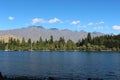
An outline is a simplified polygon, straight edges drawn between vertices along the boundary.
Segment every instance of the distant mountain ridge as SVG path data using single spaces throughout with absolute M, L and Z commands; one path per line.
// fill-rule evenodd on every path
M 43 40 L 48 39 L 50 39 L 51 34 L 52 35 L 54 40 L 59 40 L 60 37 L 64 37 L 65 41 L 67 41 L 69 39 L 73 40 L 74 42 L 78 42 L 76 41 L 83 39 L 81 38 L 86 38 L 88 33 L 89 32 L 83 31 L 84 30 L 77 32 L 79 31 L 74 31 L 68 30 L 64 29 L 66 30 L 59 30 L 56 28 L 45 29 L 44 27 L 38 26 L 29 26 L 31 27 L 17 29 L 9 30 L 1 30 L 0 32 L 0 36 L 9 35 L 11 35 L 21 38 L 25 37 L 23 38 L 27 39 L 31 38 L 33 42 L 34 41 L 40 40 L 39 39 L 41 36 Z M 91 35 L 92 37 L 104 35 L 103 33 L 98 32 L 95 32 L 91 33 Z

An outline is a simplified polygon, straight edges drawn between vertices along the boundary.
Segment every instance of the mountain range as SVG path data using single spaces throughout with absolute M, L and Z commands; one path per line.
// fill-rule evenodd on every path
M 66 29 L 62 30 L 60 30 L 56 28 L 54 28 L 46 29 L 40 26 L 30 26 L 26 28 L 13 29 L 11 30 L 1 30 L 0 33 L 0 38 L 2 38 L 7 35 L 7 37 L 11 37 L 9 35 L 16 37 L 20 39 L 24 38 L 23 37 L 27 40 L 27 39 L 31 38 L 32 41 L 36 41 L 40 39 L 38 38 L 42 37 L 43 40 L 48 39 L 50 39 L 51 34 L 52 35 L 54 40 L 59 40 L 60 37 L 64 37 L 65 41 L 67 41 L 69 39 L 73 40 L 74 42 L 78 42 L 76 41 L 83 39 L 81 38 L 86 38 L 88 33 L 89 32 L 83 31 L 85 30 L 78 31 L 74 31 Z M 103 33 L 97 32 L 92 32 L 91 35 L 93 37 L 104 35 Z

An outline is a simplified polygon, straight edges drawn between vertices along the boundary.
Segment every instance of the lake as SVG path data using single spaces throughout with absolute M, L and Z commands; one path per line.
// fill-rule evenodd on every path
M 90 77 L 91 78 L 98 78 L 103 79 L 116 80 L 120 79 L 120 52 L 94 52 L 70 51 L 31 51 L 33 52 L 25 51 L 0 51 L 0 73 L 1 71 L 3 75 L 10 76 L 23 76 L 40 77 L 46 77 L 50 76 L 53 77 L 57 77 L 65 79 L 66 78 L 81 79 L 83 80 Z

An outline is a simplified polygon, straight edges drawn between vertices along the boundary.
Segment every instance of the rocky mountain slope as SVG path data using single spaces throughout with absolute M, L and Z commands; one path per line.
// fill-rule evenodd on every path
M 85 38 L 87 36 L 88 32 L 82 31 L 84 30 L 77 32 L 79 31 L 73 31 L 65 29 L 66 30 L 59 30 L 55 28 L 47 29 L 42 28 L 44 27 L 38 26 L 29 26 L 31 27 L 17 29 L 9 30 L 1 30 L 0 32 L 0 36 L 9 35 L 11 35 L 21 38 L 25 37 L 23 38 L 28 39 L 30 38 L 34 41 L 40 40 L 39 39 L 41 36 L 43 40 L 48 39 L 50 39 L 51 34 L 52 35 L 55 41 L 56 40 L 57 40 L 61 37 L 65 37 L 63 38 L 67 41 L 69 39 L 74 40 L 72 41 L 76 42 L 80 39 Z M 92 37 L 104 35 L 103 34 L 98 32 L 95 32 L 91 33 L 91 35 Z

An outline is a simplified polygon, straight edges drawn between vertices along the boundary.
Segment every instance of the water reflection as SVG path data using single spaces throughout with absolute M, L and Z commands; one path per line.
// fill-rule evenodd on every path
M 21 52 L 7 52 L 1 51 L 0 54 L 0 64 L 1 62 L 0 70 L 3 74 L 7 75 L 20 76 L 38 76 L 36 77 L 45 76 L 61 77 L 65 77 L 82 78 L 90 77 L 97 78 L 103 78 L 107 79 L 109 78 L 116 79 L 120 79 L 120 56 L 119 52 L 60 52 L 55 51 L 51 52 L 37 51 L 29 52 L 25 51 Z

